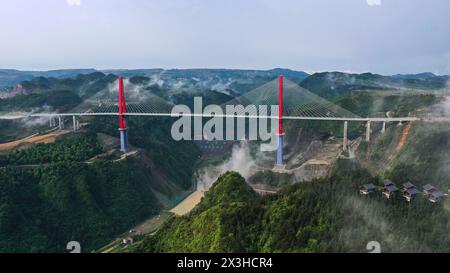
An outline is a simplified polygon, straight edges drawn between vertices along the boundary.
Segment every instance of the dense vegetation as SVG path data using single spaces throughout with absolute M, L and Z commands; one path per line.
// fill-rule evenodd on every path
M 283 173 L 276 173 L 270 170 L 264 170 L 256 173 L 250 177 L 249 176 L 248 182 L 252 184 L 263 184 L 275 187 L 280 187 L 292 184 L 295 179 L 294 175 L 293 174 Z
M 258 197 L 248 192 L 248 187 L 242 177 L 234 173 L 227 173 L 220 178 L 195 210 L 186 216 L 173 218 L 153 236 L 149 236 L 136 246 L 133 251 L 140 252 L 297 252 L 366 252 L 366 244 L 370 241 L 379 241 L 383 252 L 448 252 L 450 248 L 450 213 L 448 204 L 431 204 L 422 195 L 411 203 L 406 203 L 402 197 L 387 200 L 378 193 L 368 197 L 359 195 L 358 188 L 361 184 L 369 182 L 378 183 L 378 179 L 373 177 L 369 173 L 350 162 L 340 162 L 329 177 L 283 188 L 277 195 Z
M 135 251 L 166 252 L 216 252 L 227 251 L 231 252 L 240 250 L 246 248 L 246 238 L 252 234 L 252 229 L 245 229 L 250 226 L 253 220 L 250 217 L 253 211 L 249 209 L 249 205 L 258 200 L 257 194 L 246 184 L 244 180 L 239 174 L 232 172 L 228 172 L 220 177 L 218 180 L 206 194 L 202 201 L 192 213 L 184 217 L 173 218 L 167 222 L 155 236 L 149 236 Z
M 0 157 L 0 166 L 13 165 L 20 165 L 43 164 L 57 162 L 77 161 L 79 162 L 84 161 L 102 152 L 103 148 L 97 140 L 95 133 L 90 133 L 86 134 L 76 134 L 64 137 L 55 143 L 49 144 L 38 144 L 28 149 L 17 150 L 3 157 Z
M 380 135 L 370 144 L 363 143 L 357 154 L 366 167 L 374 173 L 390 178 L 398 183 L 402 183 L 409 180 L 418 186 L 421 186 L 430 183 L 445 191 L 450 188 L 450 173 L 449 169 L 450 161 L 450 128 L 444 123 L 435 123 L 413 122 L 410 130 L 400 151 L 395 155 L 400 138 L 405 126 L 395 126 L 387 130 L 386 134 Z
M 73 78 L 65 78 L 61 79 L 53 78 L 38 77 L 31 80 L 22 82 L 21 84 L 24 89 L 34 93 L 42 93 L 54 91 L 67 90 L 77 95 L 82 98 L 89 97 L 107 87 L 107 85 L 113 82 L 118 78 L 112 74 L 106 75 L 100 72 L 95 72 L 88 74 L 81 74 Z
M 19 95 L 11 98 L 0 100 L 0 111 L 4 112 L 18 110 L 22 110 L 30 111 L 34 108 L 46 106 L 54 108 L 58 108 L 63 111 L 65 111 L 81 103 L 80 97 L 72 92 L 67 90 L 56 90 L 54 91 L 50 91 L 46 93 L 40 93 L 25 95 Z
M 88 128 L 83 129 L 86 133 L 69 134 L 50 144 L 40 144 L 13 152 L 0 158 L 0 252 L 65 252 L 66 243 L 72 240 L 79 241 L 84 252 L 96 249 L 104 245 L 116 236 L 157 212 L 165 205 L 182 196 L 183 190 L 192 187 L 191 178 L 200 153 L 192 142 L 174 142 L 170 136 L 170 119 L 132 118 L 128 122 L 130 144 L 141 149 L 138 157 L 116 162 L 103 160 L 99 158 L 92 162 L 85 162 L 104 151 L 93 132 L 103 132 L 117 137 L 117 119 L 107 118 L 90 118 Z M 8 111 L 14 109 L 11 104 L 17 104 L 19 109 L 27 111 L 30 107 L 48 105 L 61 110 L 69 109 L 77 104 L 85 97 L 90 96 L 103 89 L 117 77 L 95 73 L 70 79 L 53 79 L 39 78 L 23 83 L 23 87 L 33 92 L 28 95 L 22 95 L 1 101 Z M 17 130 L 19 123 L 7 122 L 8 133 Z M 56 98 L 52 95 L 62 97 L 53 104 L 47 104 Z M 1 135 L 7 139 L 7 135 L 2 130 Z M 65 94 L 71 95 L 65 99 L 61 96 Z
M 408 116 L 409 113 L 437 103 L 443 98 L 432 94 L 414 94 L 404 95 L 399 93 L 395 94 L 372 93 L 368 92 L 357 92 L 359 93 L 352 94 L 338 98 L 336 102 L 338 105 L 362 117 L 372 116 L 380 116 L 385 117 L 385 114 L 389 111 L 391 116 Z
M 98 150 L 98 144 L 88 137 L 86 138 L 71 137 L 49 145 L 39 145 L 27 151 L 20 152 L 10 158 L 28 163 L 34 162 L 42 155 L 50 155 L 49 160 L 50 164 L 32 167 L 18 167 L 11 165 L 0 169 L 0 252 L 64 252 L 66 243 L 72 240 L 80 242 L 84 252 L 100 247 L 123 231 L 159 210 L 160 206 L 152 191 L 153 177 L 139 161 L 129 160 L 117 162 L 99 161 L 90 164 L 72 161 L 86 158 L 89 152 Z M 76 154 L 66 157 L 67 151 L 59 151 L 63 144 L 70 148 L 84 146 L 85 155 Z

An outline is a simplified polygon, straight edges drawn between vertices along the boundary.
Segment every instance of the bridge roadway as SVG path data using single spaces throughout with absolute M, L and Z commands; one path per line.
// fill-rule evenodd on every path
M 371 126 L 371 122 L 383 122 L 382 126 L 381 133 L 385 133 L 386 129 L 386 124 L 389 122 L 399 122 L 400 124 L 403 122 L 417 121 L 434 122 L 450 122 L 450 117 L 436 117 L 425 115 L 421 117 L 369 117 L 365 118 L 359 117 L 319 117 L 297 116 L 286 116 L 280 117 L 284 120 L 299 120 L 334 121 L 339 121 L 344 122 L 343 137 L 343 150 L 347 152 L 348 146 L 348 122 L 366 122 L 366 134 L 365 138 L 366 142 L 370 141 L 372 131 Z M 79 117 L 84 116 L 117 116 L 120 114 L 116 112 L 107 112 L 103 113 L 97 112 L 80 112 L 76 113 L 39 113 L 20 115 L 6 115 L 0 116 L 0 119 L 10 119 L 10 120 L 36 117 L 37 118 L 48 118 L 50 122 L 50 126 L 56 126 L 55 118 L 58 118 L 58 126 L 60 129 L 64 129 L 64 117 L 68 117 L 72 116 L 73 120 L 73 130 L 76 131 L 79 127 Z M 280 119 L 279 116 L 258 115 L 226 114 L 185 113 L 125 113 L 122 115 L 129 116 L 167 117 L 198 117 L 211 118 L 215 117 L 222 118 L 237 118 L 270 119 Z
M 283 116 L 282 120 L 306 120 L 329 121 L 353 121 L 368 122 L 368 121 L 375 122 L 398 122 L 417 121 L 421 120 L 428 121 L 450 121 L 450 118 L 439 118 L 401 117 L 369 117 L 365 118 L 361 117 L 356 118 L 344 117 L 319 117 L 297 116 Z M 125 116 L 138 116 L 161 117 L 182 117 L 182 116 L 210 118 L 214 117 L 225 118 L 248 118 L 271 119 L 279 119 L 279 116 L 257 115 L 240 115 L 218 114 L 188 113 L 126 113 Z M 72 116 L 117 116 L 120 114 L 115 112 L 105 113 L 83 112 L 77 113 L 38 113 L 22 115 L 6 115 L 0 116 L 0 119 L 20 119 L 34 117 L 46 117 L 50 118 Z

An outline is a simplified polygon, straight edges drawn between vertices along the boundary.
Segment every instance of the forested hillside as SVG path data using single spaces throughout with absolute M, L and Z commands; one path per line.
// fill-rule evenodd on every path
M 328 98 L 332 98 L 348 94 L 348 93 L 369 90 L 386 90 L 386 91 L 395 89 L 402 90 L 414 89 L 419 90 L 438 90 L 445 89 L 449 80 L 449 76 L 441 76 L 429 75 L 428 77 L 412 76 L 412 75 L 404 77 L 394 76 L 384 76 L 370 73 L 354 74 L 339 72 L 322 72 L 311 75 L 300 83 L 301 86 L 317 94 L 322 97 Z
M 117 77 L 112 74 L 108 75 L 98 72 L 88 74 L 81 74 L 73 78 L 67 78 L 63 79 L 39 77 L 34 78 L 28 81 L 24 81 L 19 85 L 8 92 L 4 93 L 5 98 L 0 99 L 0 112 L 19 111 L 31 111 L 39 108 L 46 107 L 52 110 L 67 111 L 81 103 L 85 99 L 94 95 L 105 88 L 111 83 L 115 81 Z
M 160 206 L 151 189 L 153 177 L 139 162 L 131 160 L 117 162 L 99 161 L 89 164 L 83 162 L 89 155 L 89 151 L 99 150 L 98 143 L 88 137 L 69 138 L 55 144 L 39 145 L 7 157 L 6 161 L 13 164 L 0 168 L 0 252 L 64 252 L 66 243 L 72 240 L 79 241 L 85 251 L 95 249 L 126 229 L 158 211 Z M 47 156 L 49 164 L 30 167 L 16 165 L 20 163 L 36 163 Z M 73 147 L 78 147 L 83 145 L 85 154 L 67 156 Z M 69 149 L 61 151 L 62 144 Z
M 400 196 L 388 201 L 379 194 L 367 197 L 359 195 L 358 190 L 359 185 L 369 182 L 378 183 L 379 179 L 373 176 L 353 163 L 341 161 L 329 177 L 283 188 L 277 195 L 258 197 L 248 192 L 248 187 L 242 177 L 235 173 L 226 173 L 221 177 L 195 210 L 186 216 L 174 218 L 153 236 L 149 236 L 135 247 L 132 251 L 143 252 L 201 252 L 205 251 L 232 252 L 366 252 L 366 244 L 370 241 L 380 241 L 383 252 L 450 252 L 450 213 L 448 204 L 431 204 L 422 195 L 411 203 L 406 202 Z M 197 238 L 206 238 L 204 243 Z
M 71 161 L 75 161 L 82 162 L 102 152 L 103 148 L 99 142 L 97 141 L 95 133 L 90 132 L 83 134 L 76 134 L 62 137 L 59 141 L 50 145 L 46 144 L 38 144 L 31 149 L 24 149 L 16 150 L 0 158 L 0 166 L 15 165 L 24 165 L 41 164 Z
M 13 86 L 23 81 L 27 80 L 31 80 L 36 77 L 48 77 L 63 78 L 67 78 L 74 77 L 80 74 L 88 74 L 96 71 L 93 69 L 65 69 L 45 71 L 23 71 L 12 69 L 0 69 L 0 88 L 8 87 Z
M 66 252 L 65 246 L 70 240 L 80 241 L 84 253 L 96 249 L 104 245 L 116 236 L 151 216 L 163 207 L 180 200 L 192 185 L 191 178 L 200 153 L 192 142 L 175 142 L 170 136 L 170 120 L 138 118 L 130 119 L 128 124 L 130 145 L 140 148 L 138 157 L 116 162 L 100 159 L 90 162 L 86 162 L 91 158 L 106 151 L 98 141 L 95 133 L 104 132 L 112 136 L 118 136 L 116 118 L 107 118 L 89 119 L 89 125 L 80 133 L 64 135 L 51 144 L 39 144 L 26 149 L 12 151 L 0 159 L 0 252 Z M 21 103 L 23 96 L 28 100 L 35 96 L 41 96 L 47 100 L 51 98 L 52 91 L 41 90 L 34 94 L 17 96 L 1 102 L 16 100 Z M 11 130 L 18 130 L 20 123 L 11 123 Z M 73 94 L 77 94 L 75 88 Z
M 448 167 L 450 163 L 450 128 L 444 123 L 435 123 L 413 122 L 407 135 L 400 146 L 402 135 L 407 125 L 400 126 L 396 125 L 389 128 L 385 134 L 380 134 L 369 143 L 362 143 L 356 154 L 362 164 L 375 174 L 379 174 L 390 178 L 399 183 L 410 181 L 416 185 L 421 186 L 430 183 L 445 191 L 450 188 L 450 173 Z

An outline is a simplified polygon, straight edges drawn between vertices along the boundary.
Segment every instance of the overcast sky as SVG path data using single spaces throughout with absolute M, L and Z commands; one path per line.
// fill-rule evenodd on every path
M 88 68 L 237 68 L 266 69 L 281 67 L 312 72 L 323 71 L 371 72 L 384 74 L 407 73 L 429 71 L 439 74 L 450 74 L 450 1 L 446 0 L 38 0 L 0 0 L 0 68 L 33 69 Z

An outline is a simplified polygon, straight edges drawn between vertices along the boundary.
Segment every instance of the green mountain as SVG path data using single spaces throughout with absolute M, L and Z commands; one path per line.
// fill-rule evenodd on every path
M 442 101 L 445 96 L 434 94 L 423 94 L 419 92 L 405 93 L 399 92 L 395 93 L 387 92 L 379 92 L 361 91 L 336 98 L 334 102 L 338 105 L 362 117 L 386 117 L 387 111 L 391 117 L 402 117 L 407 116 L 411 113 L 415 113 Z
M 256 193 L 246 184 L 244 179 L 237 173 L 233 172 L 228 172 L 221 176 L 207 193 L 195 210 L 185 217 L 173 218 L 167 222 L 155 236 L 150 236 L 143 241 L 136 249 L 136 251 L 143 252 L 225 252 L 234 252 L 245 249 L 248 236 L 252 236 L 252 230 L 243 230 L 247 227 L 250 227 L 252 220 L 251 218 L 253 210 L 248 208 L 259 199 Z
M 82 134 L 62 139 L 53 144 L 39 145 L 10 155 L 0 159 L 5 167 L 0 167 L 0 252 L 65 252 L 66 243 L 73 240 L 79 241 L 86 252 L 100 246 L 121 232 L 158 211 L 161 206 L 152 189 L 155 180 L 141 162 L 132 160 L 116 162 L 101 160 L 90 163 L 85 161 L 102 150 L 94 135 Z
M 436 77 L 436 75 L 430 72 L 422 72 L 424 73 L 410 74 L 398 74 L 391 76 L 395 78 L 410 79 L 425 79 L 429 78 Z
M 192 185 L 191 179 L 199 153 L 193 143 L 183 142 L 176 142 L 167 137 L 170 133 L 170 123 L 164 120 L 136 119 L 129 121 L 130 143 L 137 153 L 123 160 L 107 145 L 99 142 L 100 137 L 96 133 L 104 132 L 112 136 L 117 134 L 116 119 L 91 119 L 90 124 L 79 133 L 62 135 L 52 144 L 39 144 L 23 149 L 15 150 L 0 158 L 0 252 L 65 252 L 66 243 L 74 240 L 80 242 L 85 253 L 104 245 L 112 239 L 163 209 L 177 203 Z M 112 142 L 109 136 L 105 143 Z
M 304 88 L 309 90 L 320 96 L 327 98 L 331 98 L 341 96 L 351 92 L 354 92 L 363 90 L 406 90 L 410 89 L 427 90 L 436 90 L 445 89 L 450 78 L 449 76 L 412 77 L 407 77 L 385 76 L 370 73 L 356 74 L 352 74 L 340 72 L 324 72 L 322 73 L 315 73 L 304 80 L 299 84 Z
M 214 90 L 228 93 L 233 92 L 240 93 L 248 91 L 275 78 L 281 73 L 298 83 L 310 75 L 302 71 L 297 71 L 286 69 L 277 68 L 270 70 L 250 70 L 228 69 L 139 69 L 128 70 L 124 69 L 119 70 L 115 69 L 103 70 L 99 71 L 92 69 L 57 70 L 47 71 L 22 71 L 10 69 L 0 69 L 0 99 L 2 91 L 6 91 L 10 88 L 25 81 L 32 81 L 36 78 L 75 79 L 82 74 L 91 74 L 101 72 L 107 74 L 121 75 L 125 77 L 146 77 L 150 79 L 149 84 L 155 84 L 165 89 L 180 88 L 180 87 L 189 88 L 195 87 Z
M 413 122 L 412 124 L 400 126 L 396 125 L 389 127 L 385 134 L 378 133 L 374 135 L 373 141 L 369 143 L 362 143 L 356 153 L 358 159 L 371 173 L 381 175 L 399 183 L 410 181 L 420 188 L 424 185 L 429 183 L 437 187 L 443 191 L 450 189 L 450 173 L 447 168 L 450 156 L 450 142 L 447 140 L 450 135 L 450 129 L 442 123 L 435 123 Z M 402 146 L 398 147 L 400 142 L 402 142 Z M 403 140 L 402 135 L 406 135 Z
M 409 204 L 400 198 L 388 201 L 380 195 L 368 196 L 359 196 L 358 189 L 360 184 L 368 182 L 378 183 L 378 179 L 373 177 L 355 164 L 341 161 L 328 177 L 284 188 L 277 194 L 258 198 L 250 192 L 243 178 L 235 173 L 226 173 L 220 178 L 194 211 L 186 216 L 172 218 L 155 234 L 149 236 L 135 246 L 131 251 L 136 252 L 366 252 L 366 244 L 370 241 L 379 241 L 383 252 L 448 252 L 450 248 L 450 240 L 448 232 L 450 225 L 450 211 L 443 204 L 432 204 L 422 197 Z
M 188 215 L 171 219 L 154 234 L 137 243 L 130 251 L 139 252 L 367 252 L 366 245 L 369 241 L 379 241 L 383 252 L 448 252 L 450 248 L 450 238 L 447 231 L 450 227 L 450 203 L 448 198 L 437 204 L 430 203 L 423 193 L 409 204 L 400 194 L 387 201 L 379 192 L 368 197 L 359 195 L 358 189 L 362 184 L 373 183 L 381 188 L 383 179 L 390 179 L 398 185 L 410 181 L 420 189 L 426 184 L 431 183 L 443 192 L 450 188 L 450 176 L 447 168 L 450 148 L 450 129 L 444 124 L 436 123 L 414 122 L 404 140 L 402 146 L 398 148 L 408 125 L 388 124 L 386 134 L 380 134 L 380 124 L 374 123 L 371 143 L 362 142 L 355 152 L 354 159 L 339 159 L 328 175 L 323 178 L 304 183 L 292 185 L 294 178 L 288 174 L 275 174 L 270 171 L 262 171 L 249 178 L 249 183 L 258 183 L 281 188 L 278 194 L 260 197 L 248 194 L 245 180 L 235 173 L 225 173 L 207 193 L 199 205 Z M 385 116 L 387 111 L 392 116 L 402 116 L 427 110 L 431 106 L 442 101 L 441 95 L 416 92 L 406 94 L 386 92 L 356 92 L 334 99 L 337 104 L 361 116 Z M 338 123 L 286 122 L 287 140 L 299 133 L 299 128 L 313 132 L 331 132 L 340 138 L 342 125 Z M 364 123 L 351 123 L 349 134 L 352 140 L 365 133 Z M 206 244 L 199 238 L 205 238 Z
M 88 74 L 80 74 L 73 78 L 68 78 L 60 79 L 56 78 L 36 77 L 31 80 L 22 82 L 14 88 L 3 94 L 4 98 L 0 100 L 0 112 L 19 111 L 28 111 L 35 110 L 39 108 L 48 107 L 52 110 L 66 111 L 78 105 L 86 99 L 94 95 L 98 92 L 104 89 L 118 78 L 112 74 L 106 75 L 99 72 Z
M 23 71 L 12 69 L 0 69 L 0 89 L 6 87 L 13 86 L 23 81 L 31 80 L 36 77 L 44 77 L 65 78 L 69 78 L 74 77 L 80 74 L 88 74 L 96 71 L 93 69 L 67 69 L 44 71 Z

